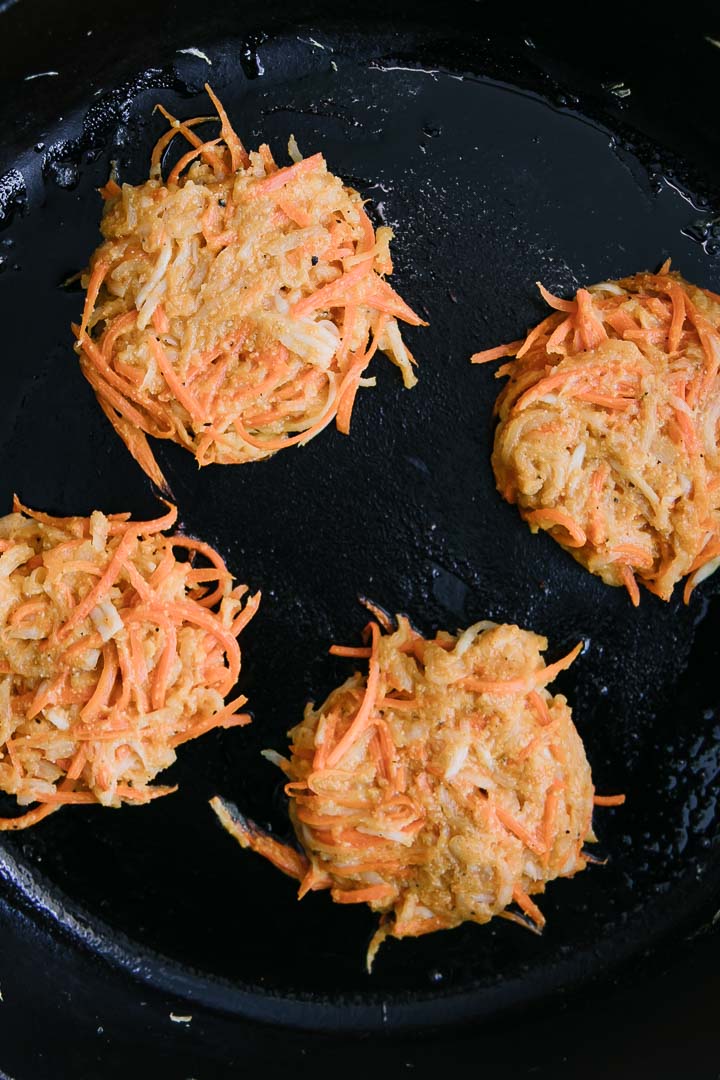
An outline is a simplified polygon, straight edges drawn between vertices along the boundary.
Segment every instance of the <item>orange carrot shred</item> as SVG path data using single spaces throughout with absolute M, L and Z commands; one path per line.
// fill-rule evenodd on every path
M 545 919 L 540 910 L 525 892 L 518 887 L 513 888 L 513 898 L 518 905 L 533 921 L 540 930 L 545 924 Z
M 619 806 L 624 804 L 626 800 L 626 796 L 623 794 L 617 795 L 603 796 L 595 795 L 593 800 L 595 805 L 599 806 L 608 807 Z
M 523 343 L 522 339 L 507 344 L 475 353 L 471 358 L 471 363 L 476 364 L 480 364 L 494 361 L 507 356 L 514 356 Z
M 374 707 L 380 675 L 378 655 L 379 637 L 379 631 L 376 623 L 371 623 L 371 630 L 372 638 L 368 677 L 364 697 L 356 715 L 345 733 L 327 756 L 327 765 L 331 768 L 339 762 L 347 751 L 362 733 L 367 725 Z

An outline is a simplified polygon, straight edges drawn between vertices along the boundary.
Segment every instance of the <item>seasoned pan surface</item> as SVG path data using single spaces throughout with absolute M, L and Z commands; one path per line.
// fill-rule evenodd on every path
M 685 159 L 633 128 L 633 118 L 657 139 L 656 118 L 619 110 L 624 83 L 585 98 L 571 61 L 539 63 L 536 42 L 519 40 L 512 61 L 463 29 L 338 27 L 325 19 L 305 30 L 280 24 L 266 34 L 188 37 L 151 55 L 110 58 L 101 83 L 52 110 L 52 74 L 28 83 L 38 114 L 15 129 L 7 167 L 0 289 L 5 334 L 0 424 L 0 505 L 7 510 L 14 490 L 30 505 L 59 513 L 156 510 L 152 491 L 102 415 L 75 362 L 68 326 L 82 305 L 80 293 L 61 284 L 85 264 L 98 239 L 99 187 L 116 159 L 123 180 L 141 181 L 162 122 L 150 112 L 158 99 L 181 117 L 208 111 L 201 84 L 209 78 L 247 144 L 268 140 L 279 158 L 292 132 L 305 152 L 323 151 L 331 168 L 363 192 L 376 221 L 394 227 L 395 286 L 431 323 L 409 341 L 420 362 L 420 384 L 408 393 L 390 365 L 376 360 L 377 389 L 360 394 L 349 439 L 329 429 L 307 447 L 252 466 L 198 469 L 189 455 L 165 443 L 157 449 L 187 531 L 215 543 L 238 578 L 264 591 L 262 610 L 243 636 L 242 685 L 256 720 L 242 732 L 215 733 L 186 748 L 168 776 L 181 792 L 140 810 L 69 809 L 2 843 L 7 888 L 99 952 L 158 985 L 243 1015 L 316 1027 L 428 1022 L 494 1014 L 513 1003 L 535 1001 L 680 937 L 705 920 L 720 885 L 715 787 L 720 764 L 720 725 L 715 674 L 720 658 L 718 585 L 712 579 L 697 590 L 689 608 L 644 594 L 640 609 L 574 564 L 547 536 L 534 537 L 495 492 L 489 462 L 496 384 L 490 369 L 469 366 L 471 352 L 518 336 L 543 313 L 533 282 L 561 292 L 658 265 L 668 255 L 690 281 L 719 290 L 720 266 L 713 223 L 719 200 L 701 150 Z M 321 699 L 350 669 L 326 654 L 331 641 L 353 641 L 365 621 L 359 595 L 408 614 L 422 631 L 462 627 L 484 617 L 513 622 L 547 635 L 553 660 L 582 638 L 588 647 L 557 685 L 569 696 L 599 790 L 627 792 L 626 807 L 596 813 L 596 829 L 607 865 L 550 886 L 542 905 L 549 923 L 541 939 L 501 922 L 384 945 L 370 979 L 362 963 L 375 918 L 367 911 L 337 908 L 321 893 L 296 903 L 294 886 L 261 860 L 236 848 L 215 822 L 206 800 L 219 792 L 282 837 L 289 834 L 279 773 L 259 755 L 264 747 L 281 749 L 307 698 Z

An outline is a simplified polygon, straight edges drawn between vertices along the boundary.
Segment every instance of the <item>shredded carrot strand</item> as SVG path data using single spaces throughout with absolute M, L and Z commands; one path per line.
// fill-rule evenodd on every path
M 168 175 L 167 182 L 168 186 L 173 185 L 178 183 L 182 172 L 187 166 L 199 156 L 206 155 L 209 151 L 220 143 L 221 139 L 217 138 L 204 143 L 202 143 L 182 156 Z
M 327 758 L 327 765 L 331 768 L 338 763 L 365 729 L 368 723 L 375 704 L 380 675 L 378 654 L 379 642 L 379 630 L 376 623 L 371 623 L 371 654 L 369 662 L 369 670 L 364 697 L 356 715 L 348 729 L 329 754 Z
M 246 197 L 251 200 L 276 192 L 300 177 L 309 173 L 321 170 L 325 164 L 322 154 L 318 153 L 293 165 L 279 169 L 269 177 L 256 183 L 250 188 Z
M 338 903 L 344 904 L 370 902 L 389 899 L 395 895 L 395 890 L 390 884 L 378 884 L 361 889 L 349 890 L 331 889 L 332 898 Z
M 98 190 L 102 198 L 106 200 L 116 197 L 121 194 L 122 189 L 119 186 L 114 179 L 110 178 L 103 187 Z
M 518 905 L 533 921 L 540 930 L 545 924 L 545 918 L 540 910 L 537 906 L 523 890 L 518 887 L 513 889 L 513 898 Z
M 538 717 L 539 722 L 544 726 L 551 724 L 551 717 L 545 700 L 535 689 L 528 694 L 528 700 Z
M 548 305 L 558 311 L 574 313 L 576 310 L 576 302 L 563 300 L 548 291 L 540 282 L 536 282 L 537 287 L 541 295 Z
M 593 800 L 595 805 L 605 807 L 610 807 L 623 805 L 626 801 L 626 797 L 623 793 L 619 795 L 601 796 L 595 795 Z
M 567 514 L 557 509 L 547 508 L 541 508 L 525 513 L 527 522 L 541 524 L 545 522 L 552 526 L 559 525 L 569 534 L 565 542 L 568 546 L 577 547 L 583 547 L 587 541 L 587 537 L 582 527 Z
M 250 848 L 260 854 L 287 875 L 299 881 L 303 880 L 308 870 L 308 860 L 294 849 L 276 840 L 252 825 L 231 805 L 216 796 L 210 800 L 210 805 L 225 828 L 243 848 Z
M 488 363 L 507 356 L 514 356 L 523 343 L 522 338 L 520 340 L 472 354 L 471 363 L 476 364 Z
M 624 563 L 619 566 L 619 573 L 631 599 L 633 606 L 638 608 L 640 601 L 640 594 L 636 579 L 630 566 Z
M 57 633 L 58 640 L 64 640 L 78 624 L 82 622 L 113 585 L 119 573 L 126 558 L 137 541 L 137 533 L 129 530 L 124 533 L 101 578 L 97 583 L 76 606 L 73 612 Z
M 543 855 L 543 845 L 519 822 L 510 814 L 501 807 L 496 805 L 494 809 L 498 819 L 505 828 L 519 839 L 527 847 L 536 854 Z
M 250 164 L 250 159 L 247 153 L 229 120 L 227 114 L 220 101 L 214 93 L 207 82 L 205 88 L 221 121 L 221 134 L 230 154 L 232 171 L 236 172 L 241 168 L 247 168 Z
M 329 648 L 329 654 L 340 657 L 361 658 L 369 659 L 372 654 L 371 648 L 361 647 L 353 647 L 334 645 Z
M 200 407 L 193 397 L 186 389 L 174 370 L 171 363 L 161 343 L 154 335 L 150 335 L 148 339 L 149 345 L 168 386 L 174 395 L 187 411 L 191 418 L 198 421 L 202 419 Z

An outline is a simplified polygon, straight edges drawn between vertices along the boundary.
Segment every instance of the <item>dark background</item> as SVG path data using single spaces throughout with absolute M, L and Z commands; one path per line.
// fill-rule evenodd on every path
M 297 565 L 297 537 L 311 536 L 315 518 L 332 501 L 364 507 L 349 531 L 330 533 L 353 558 L 352 529 L 362 528 L 392 544 L 390 515 L 409 487 L 416 492 L 401 532 L 407 552 L 391 565 L 364 563 L 387 606 L 411 607 L 427 620 L 427 627 L 474 619 L 488 613 L 552 629 L 553 648 L 587 627 L 603 605 L 597 639 L 617 668 L 618 698 L 595 705 L 607 665 L 591 647 L 584 669 L 566 684 L 589 723 L 584 731 L 599 787 L 635 778 L 627 814 L 601 818 L 602 841 L 614 856 L 606 875 L 558 885 L 547 907 L 552 927 L 540 948 L 504 930 L 462 929 L 432 941 L 389 946 L 387 965 L 366 993 L 356 959 L 371 919 L 318 906 L 292 916 L 338 937 L 339 949 L 326 949 L 299 993 L 333 994 L 333 983 L 345 995 L 360 989 L 373 1002 L 357 1021 L 381 1029 L 343 1048 L 331 1037 L 274 1030 L 238 1017 L 238 999 L 173 977 L 138 951 L 136 976 L 126 939 L 160 948 L 193 968 L 200 965 L 210 944 L 213 971 L 244 969 L 253 993 L 266 981 L 283 991 L 299 965 L 308 971 L 305 956 L 293 957 L 290 891 L 268 868 L 242 858 L 201 814 L 213 784 L 282 829 L 282 804 L 268 802 L 270 766 L 257 779 L 242 779 L 246 763 L 289 725 L 275 704 L 289 653 L 295 684 L 282 690 L 290 700 L 327 689 L 343 670 L 321 658 L 333 634 L 348 640 L 362 622 L 354 573 L 324 583 L 322 559 L 309 574 L 320 600 L 303 596 L 286 612 L 266 590 L 267 620 L 247 638 L 246 679 L 258 714 L 271 718 L 273 738 L 252 727 L 243 745 L 219 734 L 188 753 L 178 767 L 187 802 L 148 808 L 145 816 L 109 815 L 100 827 L 91 813 L 59 816 L 6 848 L 73 899 L 54 919 L 22 899 L 22 873 L 7 868 L 0 972 L 0 1064 L 15 1079 L 134 1074 L 201 1079 L 275 1067 L 365 1075 L 370 1067 L 429 1076 L 450 1063 L 502 1068 L 507 1075 L 717 1076 L 717 938 L 707 927 L 716 907 L 714 742 L 707 723 L 717 703 L 717 600 L 687 612 L 648 601 L 628 623 L 626 601 L 587 577 L 548 541 L 533 541 L 495 497 L 484 461 L 493 388 L 490 372 L 464 371 L 458 389 L 448 389 L 440 366 L 430 361 L 422 374 L 437 416 L 457 415 L 464 395 L 478 393 L 481 429 L 460 449 L 468 499 L 489 511 L 470 528 L 460 512 L 462 499 L 432 488 L 415 461 L 397 457 L 392 415 L 419 459 L 431 462 L 448 429 L 424 438 L 425 416 L 390 371 L 359 401 L 353 444 L 327 432 L 295 460 L 291 452 L 264 465 L 263 483 L 217 469 L 201 475 L 171 447 L 164 461 L 189 528 L 220 541 L 251 584 L 277 582 L 277 593 L 289 596 L 309 572 Z M 208 72 L 196 59 L 174 57 L 175 48 L 208 47 L 235 34 L 243 41 L 234 58 L 241 80 L 259 75 L 257 58 L 295 31 L 322 40 L 330 23 L 349 45 L 377 29 L 379 57 L 473 71 L 543 92 L 556 106 L 525 181 L 513 154 L 516 106 L 509 103 L 506 125 L 502 109 L 481 165 L 488 207 L 496 213 L 496 177 L 509 186 L 513 214 L 548 213 L 559 231 L 550 257 L 515 239 L 512 261 L 500 257 L 508 243 L 486 209 L 483 241 L 496 257 L 480 270 L 500 291 L 530 292 L 516 264 L 518 250 L 549 286 L 569 290 L 580 275 L 606 277 L 640 267 L 626 265 L 616 236 L 628 236 L 627 260 L 661 261 L 655 237 L 672 224 L 686 273 L 709 287 L 720 288 L 713 257 L 718 152 L 715 88 L 720 28 L 703 5 L 679 29 L 643 12 L 623 12 L 621 18 L 553 10 L 552 18 L 483 4 L 446 5 L 442 12 L 395 3 L 365 6 L 338 28 L 338 10 L 228 4 L 208 12 L 194 5 L 145 3 L 97 11 L 88 4 L 11 4 L 0 16 L 4 37 L 1 173 L 18 165 L 29 181 L 24 197 L 12 177 L 0 186 L 6 228 L 4 313 L 25 296 L 29 270 L 18 252 L 45 248 L 44 281 L 56 285 L 84 259 L 92 244 L 94 208 L 89 198 L 113 154 L 125 158 L 140 179 L 145 154 L 137 148 L 151 139 L 138 111 L 125 112 L 129 90 L 108 98 L 107 89 L 144 73 L 137 87 L 165 87 L 163 100 L 181 101 Z M 64 325 L 77 299 L 54 290 L 30 336 L 47 350 L 38 360 L 7 339 L 8 355 L 17 358 L 4 393 L 3 487 L 47 509 L 87 511 L 111 492 L 113 508 L 152 512 L 152 499 L 75 373 L 59 379 L 65 361 Z M 435 336 L 411 344 L 422 357 L 445 346 L 436 324 L 460 303 L 460 326 L 452 329 L 449 351 L 513 336 L 542 309 L 528 296 L 522 313 L 499 301 L 464 324 L 476 283 L 462 266 L 448 296 L 447 281 L 421 275 L 437 250 L 448 251 L 447 201 L 428 164 L 429 197 L 413 175 L 370 193 L 379 216 L 384 202 L 404 225 L 398 230 L 398 281 L 410 303 L 430 304 Z M 321 138 L 341 172 L 366 191 L 384 168 L 381 138 L 372 161 L 361 138 L 355 155 L 349 122 L 381 131 L 397 101 L 383 101 L 379 76 L 369 75 L 359 112 L 312 112 L 318 93 L 311 82 L 306 109 L 292 118 L 298 137 Z M 465 989 L 480 940 L 485 948 L 485 985 L 457 1007 L 457 1020 L 485 1017 L 461 1032 L 432 1032 L 433 1006 L 422 1010 L 423 1027 L 410 1035 L 391 1032 L 406 1019 L 402 994 L 418 985 L 426 1003 L 438 974 L 441 990 Z M 595 155 L 594 133 L 562 148 L 563 109 L 577 107 L 619 136 L 607 173 L 599 158 L 597 186 L 580 190 L 577 154 Z M 497 586 L 473 569 L 474 552 L 499 521 L 512 539 L 510 572 Z M 157 897 L 126 852 L 153 842 L 153 864 L 174 886 Z M 234 925 L 235 889 L 251 882 L 256 928 L 245 942 Z M 437 124 L 424 133 L 427 160 L 440 170 L 448 136 L 457 150 L 462 115 L 438 138 Z M 317 489 L 317 506 L 293 524 L 278 491 Z M 637 670 L 658 675 L 672 716 L 631 688 Z M 251 136 L 288 131 L 283 111 L 261 110 L 248 122 Z M 426 90 L 428 115 L 462 108 L 445 82 Z M 611 910 L 635 885 L 625 879 L 632 867 L 647 877 L 638 882 L 631 929 Z M 177 848 L 162 844 L 168 829 L 187 828 L 187 875 L 179 872 Z M 537 178 L 562 156 L 565 190 L 546 193 Z M 655 200 L 643 189 L 648 177 L 692 191 L 695 206 L 665 189 Z M 396 488 L 372 489 L 376 459 L 393 460 Z M 517 991 L 501 1000 L 491 968 L 513 971 Z M 593 959 L 593 918 L 618 928 Z M 80 129 L 74 119 L 100 91 L 105 107 Z M 89 465 L 86 430 L 67 421 L 81 404 L 93 425 Z M 388 94 L 427 83 L 413 75 L 391 75 Z M 586 234 L 561 218 L 562 200 L 583 213 Z M 247 532 L 228 539 L 224 529 L 229 504 Z M 117 950 L 94 935 L 104 921 L 119 931 Z M 234 74 L 227 52 L 211 78 L 220 86 Z M 686 743 L 674 741 L 678 710 L 691 719 Z M 292 640 L 287 621 L 294 619 L 312 636 L 302 646 Z M 502 145 L 513 162 L 512 184 L 495 160 Z M 178 986 L 185 996 L 170 998 L 146 982 Z M 650 779 L 636 767 L 640 730 Z M 453 997 L 435 1010 L 438 1019 L 453 1020 Z M 484 210 L 458 196 L 470 222 Z M 431 516 L 441 521 L 443 538 L 425 534 Z M 643 820 L 655 815 L 643 861 Z M 691 807 L 684 837 L 673 815 Z M 288 72 L 309 55 L 283 54 Z M 28 74 L 57 70 L 58 77 L 25 81 Z M 262 521 L 250 521 L 246 507 L 263 506 Z M 503 545 L 487 554 L 489 564 L 508 554 Z M 251 656 L 256 641 L 276 659 Z M 336 494 L 348 476 L 360 489 Z M 39 443 L 35 461 L 27 462 L 25 446 Z M 655 876 L 653 850 L 668 861 Z M 406 150 L 402 121 L 392 139 Z M 146 112 L 158 93 L 139 93 Z M 612 209 L 612 229 L 594 211 Z M 202 880 L 205 862 L 221 875 Z
M 428 1080 L 461 1069 L 496 1070 L 506 1077 L 559 1080 L 651 1077 L 714 1080 L 718 1077 L 717 948 L 707 938 L 686 945 L 660 965 L 645 965 L 642 979 L 610 980 L 570 1002 L 562 995 L 538 1009 L 483 1026 L 450 1032 L 427 1029 L 401 1037 L 378 1034 L 357 1038 L 307 1034 L 255 1025 L 202 1009 L 119 976 L 95 958 L 58 948 L 56 940 L 32 923 L 0 911 L 2 940 L 2 1066 L 13 1080 L 56 1080 L 77 1076 L 93 1080 L 126 1080 L 129 1076 L 170 1080 L 231 1080 L 243 1076 L 342 1076 L 354 1080 L 371 1076 Z M 173 1022 L 169 1015 L 193 1016 L 191 1023 Z

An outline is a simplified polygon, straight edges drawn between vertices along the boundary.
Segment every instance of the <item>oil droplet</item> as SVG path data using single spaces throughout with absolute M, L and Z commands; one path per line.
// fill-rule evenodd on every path
M 714 255 L 720 253 L 720 218 L 712 218 L 710 219 L 701 219 L 682 229 L 681 234 L 698 243 L 707 254 Z
M 77 164 L 69 162 L 57 161 L 50 161 L 46 167 L 46 174 L 60 187 L 64 189 L 72 189 L 77 185 L 79 178 L 79 172 Z
M 632 90 L 624 82 L 620 81 L 620 82 L 602 84 L 603 88 L 620 100 L 627 98 L 632 95 Z
M 258 46 L 265 40 L 264 35 L 248 40 L 242 47 L 240 53 L 240 63 L 247 78 L 253 80 L 263 75 L 265 69 L 257 51 Z

